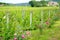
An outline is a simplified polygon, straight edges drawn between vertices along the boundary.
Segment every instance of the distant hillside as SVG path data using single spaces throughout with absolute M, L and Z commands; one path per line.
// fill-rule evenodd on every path
M 16 4 L 13 5 L 17 6 L 30 6 L 30 4 L 28 3 L 20 3 Z
M 0 5 L 9 5 L 9 4 L 1 2 L 0 1 Z
M 60 0 L 51 0 L 57 2 L 59 3 L 60 6 Z
M 8 3 L 0 2 L 0 6 L 9 6 L 14 4 Z
M 7 5 L 14 6 L 30 6 L 30 4 L 28 3 L 20 3 L 16 4 L 8 3 L 0 2 L 0 6 L 2 4 L 9 6 Z
M 53 1 L 60 2 L 60 0 L 51 0 Z

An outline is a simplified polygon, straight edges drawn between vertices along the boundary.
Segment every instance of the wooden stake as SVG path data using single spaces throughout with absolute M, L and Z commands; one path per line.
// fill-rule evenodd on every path
M 43 10 L 41 10 L 41 25 L 43 28 Z
M 30 11 L 30 27 L 32 27 L 32 17 L 33 11 Z
M 48 15 L 49 17 L 50 19 L 50 9 Z
M 22 20 L 24 21 L 25 14 L 25 10 L 23 8 L 22 13 Z
M 6 13 L 7 21 L 6 19 L 7 23 L 7 29 L 9 29 L 9 12 Z

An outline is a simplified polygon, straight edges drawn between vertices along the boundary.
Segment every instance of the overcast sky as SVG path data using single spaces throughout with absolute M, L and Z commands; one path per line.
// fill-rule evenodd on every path
M 0 0 L 0 2 L 11 3 L 15 4 L 16 3 L 27 3 L 31 0 Z M 40 0 L 36 0 L 38 1 Z

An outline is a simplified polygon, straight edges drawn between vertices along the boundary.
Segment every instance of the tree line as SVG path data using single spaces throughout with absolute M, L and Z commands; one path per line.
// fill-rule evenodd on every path
M 33 7 L 38 7 L 47 6 L 48 2 L 49 1 L 30 1 L 29 4 Z
M 42 0 L 44 1 L 30 1 L 29 4 L 33 7 L 47 7 L 49 2 L 50 1 L 46 1 Z M 52 4 L 52 6 L 54 5 L 58 5 L 55 3 L 59 3 L 57 2 L 53 3 L 55 2 L 49 4 Z
M 8 5 L 10 4 L 6 3 L 0 2 L 0 5 Z

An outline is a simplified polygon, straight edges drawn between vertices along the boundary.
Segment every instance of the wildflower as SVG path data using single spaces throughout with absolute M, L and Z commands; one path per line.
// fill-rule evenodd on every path
M 31 35 L 30 31 L 26 31 L 26 37 L 31 37 Z
M 17 40 L 17 38 L 14 38 L 14 40 Z
M 46 24 L 49 25 L 49 22 L 47 20 Z
M 50 19 L 52 18 L 48 18 L 48 22 Z
M 16 36 L 18 34 L 16 33 L 13 35 Z
M 25 33 L 28 35 L 30 35 L 30 32 L 28 31 Z
M 23 40 L 25 37 L 24 33 L 22 36 Z
M 5 16 L 2 18 L 5 19 L 7 17 Z

